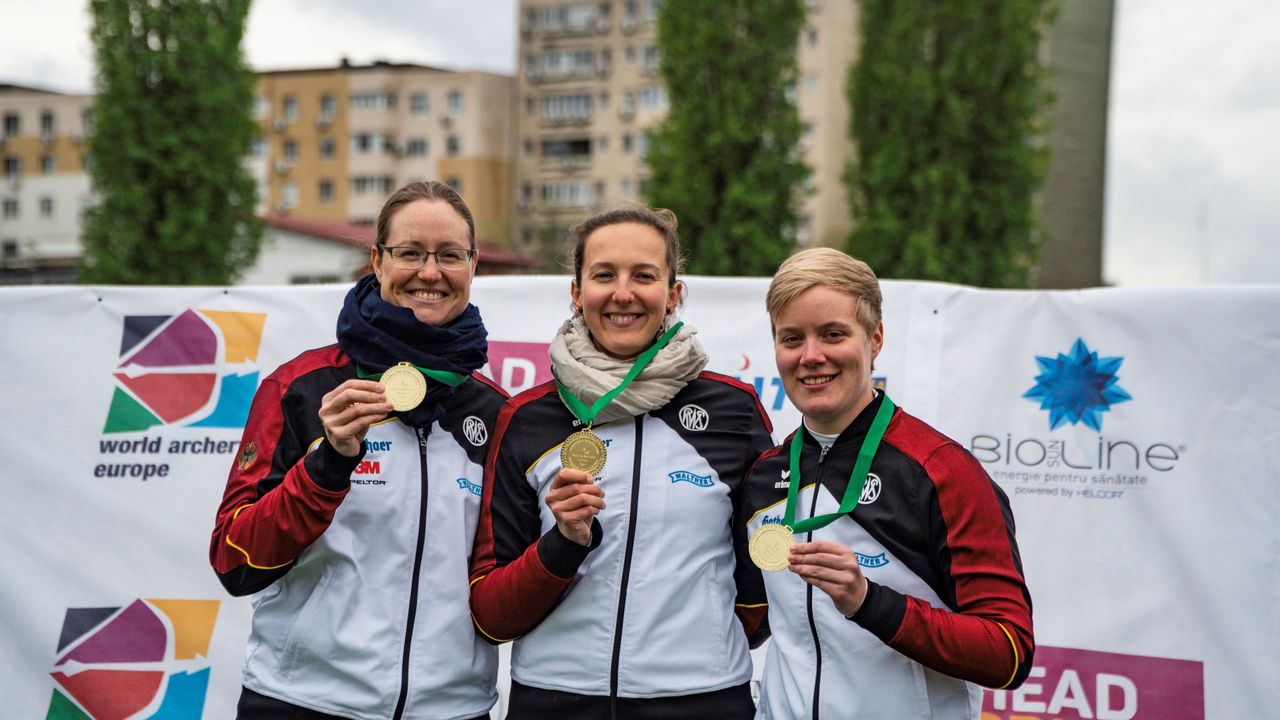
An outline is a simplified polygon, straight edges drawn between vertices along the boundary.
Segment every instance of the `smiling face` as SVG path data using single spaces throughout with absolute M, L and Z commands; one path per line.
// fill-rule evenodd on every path
M 775 359 L 786 395 L 802 413 L 809 428 L 822 434 L 839 434 L 873 399 L 870 373 L 874 359 L 878 356 L 883 342 L 883 325 L 878 323 L 870 336 L 858 320 L 855 299 L 850 295 L 825 285 L 815 285 L 796 296 L 778 311 L 774 318 Z
M 472 257 L 465 268 L 458 270 L 442 270 L 433 255 L 419 268 L 406 268 L 385 252 L 380 253 L 374 246 L 371 257 L 374 271 L 380 284 L 381 298 L 389 304 L 411 309 L 419 321 L 431 325 L 444 325 L 459 316 L 468 305 L 470 288 L 476 265 L 476 257 Z M 471 250 L 467 221 L 444 200 L 419 199 L 404 205 L 391 217 L 385 243 L 388 247 L 415 247 L 434 252 L 449 248 Z
M 673 311 L 679 301 L 682 285 L 670 284 L 671 270 L 668 265 L 666 242 L 655 228 L 642 223 L 624 222 L 599 227 L 587 237 L 584 248 L 580 281 L 575 280 L 571 286 L 573 304 L 583 315 L 593 341 L 600 350 L 618 359 L 632 359 L 653 344 L 667 314 Z

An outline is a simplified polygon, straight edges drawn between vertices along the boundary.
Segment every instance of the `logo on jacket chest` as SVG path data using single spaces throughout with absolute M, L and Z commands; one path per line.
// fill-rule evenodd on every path
M 681 470 L 669 473 L 669 477 L 673 484 L 680 482 L 687 482 L 696 486 L 705 488 L 710 487 L 715 483 L 711 476 L 704 476 L 688 471 Z
M 464 435 L 471 444 L 478 447 L 483 445 L 488 439 L 487 428 L 482 420 L 475 416 L 469 416 L 464 420 L 463 427 L 463 431 Z
M 706 430 L 709 424 L 709 415 L 704 409 L 697 405 L 690 404 L 682 407 L 679 412 L 679 421 L 684 428 L 690 431 L 701 431 Z
M 381 460 L 363 459 L 360 462 L 352 473 L 351 482 L 354 485 L 373 485 L 382 486 L 387 484 L 386 480 L 380 477 L 382 473 Z
M 882 485 L 881 480 L 877 474 L 873 473 L 868 473 L 866 480 L 859 498 L 859 503 L 864 505 L 874 503 L 879 497 Z
M 473 495 L 478 496 L 482 496 L 482 485 L 473 482 L 464 477 L 458 477 L 456 482 L 460 490 L 471 493 Z

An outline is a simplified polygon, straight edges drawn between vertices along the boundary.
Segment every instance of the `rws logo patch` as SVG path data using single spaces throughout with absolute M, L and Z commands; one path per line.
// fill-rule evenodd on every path
M 227 428 L 243 427 L 259 377 L 256 365 L 266 314 L 189 309 L 177 315 L 126 316 L 123 323 L 119 365 L 113 374 L 116 386 L 104 426 L 105 433 L 142 431 L 157 425 Z
M 1035 377 L 1036 384 L 1023 394 L 1024 398 L 1039 402 L 1041 409 L 1049 412 L 1050 431 L 1068 422 L 1074 425 L 1082 423 L 1096 431 L 1101 431 L 1102 413 L 1108 412 L 1112 405 L 1131 400 L 1130 394 L 1119 386 L 1117 372 L 1123 361 L 1122 357 L 1099 357 L 1098 353 L 1089 349 L 1082 338 L 1077 338 L 1068 354 L 1059 353 L 1056 357 L 1036 356 L 1035 361 L 1041 373 Z
M 218 600 L 136 600 L 125 607 L 68 608 L 58 643 L 58 657 L 51 675 L 56 683 L 45 720 L 102 720 L 139 717 L 172 720 L 199 720 L 203 714 L 210 673 L 208 650 L 219 607 Z

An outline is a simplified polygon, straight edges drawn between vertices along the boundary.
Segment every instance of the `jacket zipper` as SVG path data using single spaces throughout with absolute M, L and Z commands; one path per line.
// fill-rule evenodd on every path
M 610 719 L 617 719 L 618 684 L 621 644 L 630 568 L 633 550 L 641 473 L 643 416 L 637 416 L 635 420 L 636 428 L 628 530 L 621 581 L 618 607 L 615 626 L 610 679 Z
M 421 484 L 420 507 L 420 518 L 417 545 L 413 566 L 409 604 L 402 659 L 400 692 L 393 718 L 397 720 L 403 717 L 409 688 L 409 666 L 413 634 L 418 603 L 419 580 L 425 545 L 428 477 L 427 466 L 427 435 L 423 428 L 416 428 L 420 457 Z
M 822 653 L 813 610 L 813 597 L 814 587 L 806 583 L 806 605 L 810 629 L 814 643 L 816 660 L 812 707 L 812 720 L 819 720 L 820 691 L 822 666 Z M 809 517 L 813 517 L 816 512 L 816 502 L 822 478 L 827 448 L 822 448 L 818 460 L 818 471 L 813 487 Z M 806 542 L 810 542 L 814 539 L 812 529 L 806 535 Z

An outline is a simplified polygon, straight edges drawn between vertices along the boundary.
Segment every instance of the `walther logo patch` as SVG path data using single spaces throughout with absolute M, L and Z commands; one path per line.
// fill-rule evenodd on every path
M 672 483 L 683 482 L 687 482 L 699 487 L 711 487 L 714 483 L 712 476 L 703 476 L 684 470 L 668 473 Z

